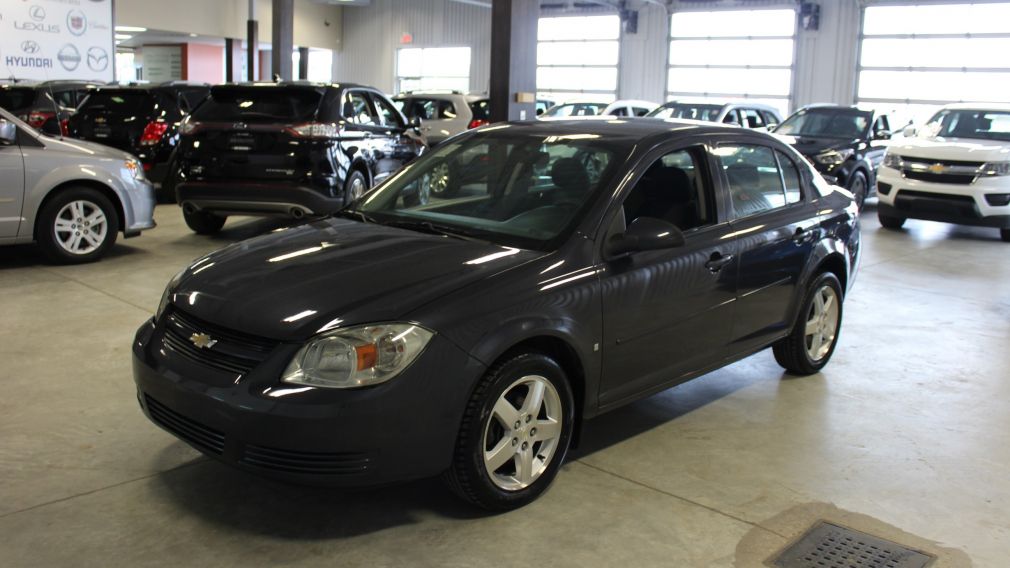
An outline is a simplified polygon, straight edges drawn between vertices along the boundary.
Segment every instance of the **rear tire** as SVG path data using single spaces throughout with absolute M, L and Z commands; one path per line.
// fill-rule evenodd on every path
M 352 170 L 345 182 L 345 204 L 349 204 L 359 198 L 369 190 L 366 176 L 359 170 Z
M 901 229 L 907 218 L 886 215 L 878 211 L 878 219 L 880 223 L 884 228 L 892 230 L 897 230 Z
M 804 376 L 817 373 L 828 363 L 836 347 L 842 319 L 842 301 L 843 293 L 839 280 L 833 273 L 825 272 L 816 277 L 809 285 L 791 334 L 772 345 L 776 361 L 791 374 Z
M 117 209 L 106 196 L 96 189 L 85 187 L 71 187 L 59 190 L 44 206 L 39 213 L 35 233 L 36 239 L 42 251 L 50 261 L 60 264 L 78 264 L 96 261 L 105 255 L 115 242 L 119 230 Z
M 502 511 L 519 508 L 533 501 L 547 489 L 560 469 L 570 443 L 574 426 L 574 405 L 572 391 L 564 372 L 556 361 L 541 353 L 521 353 L 494 365 L 479 382 L 466 407 L 458 435 L 452 466 L 444 473 L 444 479 L 451 490 L 463 499 L 484 509 Z
M 226 222 L 227 217 L 201 211 L 187 212 L 184 209 L 183 214 L 187 226 L 197 234 L 204 235 L 209 235 L 218 233 Z
M 1002 241 L 1006 242 L 1010 242 L 1010 228 L 1002 228 L 1004 229 L 1000 229 L 1000 234 Z

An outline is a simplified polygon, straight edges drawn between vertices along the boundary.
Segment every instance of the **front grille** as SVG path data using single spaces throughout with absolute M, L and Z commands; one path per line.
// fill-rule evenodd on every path
M 904 170 L 903 175 L 908 179 L 916 180 L 934 183 L 943 183 L 965 185 L 972 184 L 976 178 L 976 174 L 940 174 L 928 172 L 921 172 Z
M 934 183 L 943 183 L 965 185 L 972 184 L 976 178 L 984 162 L 949 160 L 944 160 L 899 156 L 904 166 L 902 171 L 904 178 Z M 927 169 L 933 166 L 941 166 L 948 170 L 939 172 L 932 172 Z
M 153 421 L 178 437 L 203 450 L 220 456 L 224 449 L 225 438 L 224 434 L 197 421 L 184 416 L 178 413 L 145 394 L 144 398 L 148 412 Z
M 243 463 L 261 468 L 299 474 L 342 475 L 362 474 L 371 468 L 371 460 L 367 454 L 356 452 L 341 452 L 331 453 L 309 452 L 286 450 L 253 445 L 247 445 L 241 459 Z
M 179 310 L 172 308 L 165 318 L 163 344 L 174 353 L 192 362 L 228 373 L 242 375 L 248 373 L 266 358 L 278 342 L 230 330 L 202 321 Z M 191 338 L 201 334 L 209 335 L 215 342 L 212 347 L 198 348 Z

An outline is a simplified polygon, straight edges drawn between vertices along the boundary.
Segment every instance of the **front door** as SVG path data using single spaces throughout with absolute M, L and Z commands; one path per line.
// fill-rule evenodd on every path
M 603 320 L 603 371 L 600 396 L 601 406 L 617 403 L 651 388 L 676 382 L 679 377 L 712 363 L 720 357 L 727 344 L 731 327 L 737 268 L 732 227 L 719 219 L 707 155 L 702 145 L 668 151 L 653 162 L 628 194 L 611 220 L 607 237 L 624 231 L 627 225 L 639 217 L 656 217 L 672 223 L 685 233 L 685 246 L 664 250 L 639 252 L 608 260 L 601 277 Z
M 22 211 L 24 195 L 24 164 L 20 147 L 16 144 L 6 144 L 0 140 L 0 238 L 11 238 L 17 235 L 22 216 Z

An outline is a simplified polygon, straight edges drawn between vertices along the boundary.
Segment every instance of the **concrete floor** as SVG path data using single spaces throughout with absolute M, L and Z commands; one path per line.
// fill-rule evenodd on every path
M 532 506 L 508 514 L 485 516 L 460 504 L 435 480 L 376 491 L 345 493 L 281 485 L 236 472 L 208 460 L 148 422 L 137 407 L 130 372 L 129 348 L 135 328 L 153 312 L 165 283 L 186 261 L 227 243 L 277 226 L 271 221 L 235 220 L 215 240 L 190 234 L 174 206 L 160 207 L 157 230 L 117 245 L 111 256 L 96 264 L 72 267 L 45 266 L 31 247 L 0 248 L 0 566 L 288 565 L 389 566 L 649 566 L 704 567 L 759 566 L 821 517 L 938 554 L 938 566 L 1007 567 L 1010 538 L 1010 247 L 995 232 L 912 221 L 902 233 L 880 230 L 871 204 L 864 221 L 865 253 L 861 272 L 847 303 L 841 342 L 825 373 L 802 379 L 784 377 L 769 351 L 591 422 L 582 448 L 567 462 L 552 489 Z

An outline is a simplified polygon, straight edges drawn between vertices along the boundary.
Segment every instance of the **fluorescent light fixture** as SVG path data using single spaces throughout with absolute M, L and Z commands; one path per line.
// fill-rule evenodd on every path
M 127 40 L 132 38 L 133 36 L 128 34 L 124 34 L 116 33 L 115 35 L 115 39 L 120 40 Z
M 116 32 L 132 32 L 137 33 L 146 32 L 147 28 L 143 27 L 129 26 L 118 26 L 118 25 L 114 28 Z

